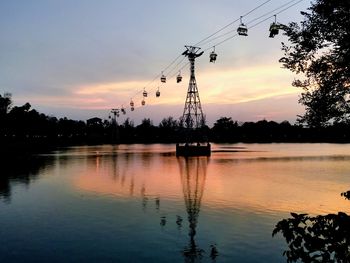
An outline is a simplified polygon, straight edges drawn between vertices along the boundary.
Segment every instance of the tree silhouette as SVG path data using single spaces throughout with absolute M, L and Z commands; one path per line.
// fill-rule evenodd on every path
M 343 212 L 339 212 L 336 214 L 321 215 L 315 216 L 310 216 L 306 214 L 301 214 L 291 213 L 292 217 L 279 221 L 272 233 L 273 236 L 280 232 L 285 239 L 289 248 L 282 253 L 287 258 L 287 262 L 295 262 L 299 261 L 306 262 L 350 262 L 350 216 Z M 350 191 L 340 194 L 349 200 Z
M 3 116 L 8 113 L 8 112 L 12 105 L 12 95 L 9 93 L 4 93 L 3 97 L 0 93 L 0 116 Z
M 312 127 L 325 126 L 331 123 L 348 122 L 350 111 L 349 99 L 350 89 L 350 2 L 342 0 L 316 0 L 309 9 L 310 12 L 301 12 L 305 20 L 301 22 L 301 26 L 294 22 L 283 28 L 291 43 L 289 46 L 282 43 L 282 49 L 285 54 L 280 60 L 285 68 L 290 69 L 292 72 L 304 74 L 305 79 L 293 81 L 294 86 L 304 88 L 299 102 L 307 108 L 304 116 L 299 116 L 299 121 L 307 124 Z
M 170 116 L 166 118 L 163 118 L 158 127 L 159 127 L 159 134 L 163 142 L 176 142 L 177 140 L 179 129 L 179 122 L 175 119 L 172 117 Z
M 213 137 L 215 137 L 217 141 L 230 141 L 237 136 L 237 131 L 238 123 L 233 121 L 231 117 L 220 117 L 214 124 L 212 130 Z

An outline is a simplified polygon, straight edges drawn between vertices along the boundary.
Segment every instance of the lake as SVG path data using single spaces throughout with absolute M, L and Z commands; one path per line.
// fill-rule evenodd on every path
M 12 164 L 0 174 L 0 262 L 286 262 L 282 254 L 286 247 L 286 242 L 280 234 L 272 238 L 272 232 L 277 222 L 290 216 L 290 212 L 320 215 L 341 211 L 350 212 L 350 203 L 339 194 L 350 189 L 350 144 L 212 144 L 212 157 L 198 157 L 184 158 L 175 156 L 175 144 L 163 144 L 139 145 L 111 145 L 70 147 L 37 156 L 29 162 Z

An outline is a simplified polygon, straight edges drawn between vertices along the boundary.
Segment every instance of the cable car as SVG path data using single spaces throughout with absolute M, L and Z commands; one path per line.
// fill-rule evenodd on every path
M 141 103 L 142 105 L 143 106 L 144 106 L 146 102 L 145 102 L 144 98 Z
M 147 97 L 147 92 L 144 87 L 143 96 L 143 97 Z
M 242 15 L 240 18 L 240 24 L 238 28 L 237 29 L 238 35 L 244 36 L 248 36 L 248 29 L 246 25 L 242 22 Z
M 134 111 L 134 106 L 131 106 L 131 111 Z
M 276 21 L 276 15 L 274 15 L 275 19 L 275 21 L 271 24 L 269 29 L 270 33 L 269 37 L 272 38 L 274 38 L 274 36 L 278 35 L 280 26 L 278 24 Z
M 129 106 L 134 107 L 134 103 L 131 99 L 130 104 L 131 105 Z
M 215 46 L 214 49 L 210 54 L 209 57 L 210 58 L 210 62 L 215 63 L 217 56 L 217 54 L 215 52 Z
M 160 97 L 160 92 L 158 87 L 158 90 L 156 92 L 156 97 Z
M 179 74 L 178 74 L 176 79 L 178 84 L 179 83 L 183 80 L 182 79 L 181 72 L 179 70 Z
M 124 109 L 122 106 L 121 111 L 125 116 L 126 112 L 125 107 Z
M 162 83 L 166 83 L 166 77 L 163 73 L 163 71 L 160 79 Z

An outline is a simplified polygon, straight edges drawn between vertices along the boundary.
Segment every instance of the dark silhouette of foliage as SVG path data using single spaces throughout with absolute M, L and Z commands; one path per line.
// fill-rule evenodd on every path
M 301 214 L 291 213 L 292 217 L 279 221 L 275 227 L 272 234 L 274 236 L 280 232 L 285 239 L 289 248 L 282 253 L 287 258 L 287 262 L 295 262 L 299 261 L 306 262 L 350 262 L 350 216 L 342 212 L 338 212 L 338 214 L 319 215 L 314 217 L 306 214 Z M 340 194 L 349 200 L 350 191 Z
M 179 127 L 179 122 L 175 119 L 172 117 L 170 116 L 166 118 L 163 118 L 158 127 L 159 131 L 159 135 L 161 139 L 162 142 L 174 142 L 178 141 L 178 134 L 180 126 Z
M 150 118 L 146 118 L 142 120 L 140 125 L 136 126 L 136 142 L 145 142 L 150 143 L 159 141 L 158 140 L 158 136 L 157 129 L 153 124 L 153 123 Z
M 350 191 L 345 192 L 341 193 L 341 196 L 344 196 L 345 199 L 350 200 Z
M 19 183 L 23 184 L 28 185 L 32 182 L 37 179 L 39 171 L 51 165 L 54 159 L 46 156 L 42 158 L 38 157 L 25 157 L 17 155 L 14 159 L 12 155 L 12 159 L 6 158 L 4 161 L 2 157 L 0 160 L 2 170 L 0 177 L 0 202 L 2 199 L 6 202 L 9 202 L 11 197 L 13 184 L 17 184 Z
M 237 133 L 238 123 L 233 121 L 231 117 L 220 117 L 214 124 L 212 130 L 213 137 L 217 140 L 222 141 L 231 141 L 235 139 L 237 135 Z
M 315 0 L 309 10 L 309 12 L 300 12 L 304 16 L 304 20 L 300 26 L 294 22 L 284 27 L 285 33 L 289 38 L 290 45 L 282 44 L 282 49 L 285 54 L 280 60 L 286 68 L 296 73 L 300 73 L 305 75 L 305 79 L 301 80 L 294 80 L 293 86 L 304 88 L 299 102 L 306 107 L 306 113 L 298 119 L 302 123 L 307 123 L 310 127 L 326 126 L 331 123 L 348 122 L 350 111 L 349 100 L 350 88 L 350 1 L 338 0 Z
M 59 145 L 94 144 L 113 143 L 177 143 L 186 142 L 187 130 L 181 125 L 181 121 L 170 116 L 162 119 L 158 126 L 154 125 L 151 119 L 145 119 L 137 126 L 128 118 L 120 125 L 114 124 L 112 120 L 105 120 L 96 117 L 83 121 L 72 120 L 65 117 L 60 119 L 40 113 L 31 107 L 30 102 L 20 106 L 12 106 L 12 97 L 6 94 L 6 100 L 2 100 L 4 110 L 0 116 L 0 154 L 4 155 L 11 151 L 15 153 L 19 147 L 22 151 L 39 151 L 46 148 L 52 148 Z M 300 125 L 293 125 L 286 121 L 279 123 L 272 121 L 263 120 L 256 122 L 249 122 L 239 123 L 230 117 L 220 117 L 210 129 L 206 124 L 192 132 L 194 142 L 205 142 L 209 141 L 221 143 L 230 142 L 316 142 L 350 142 L 350 123 L 338 123 L 325 127 L 306 128 Z

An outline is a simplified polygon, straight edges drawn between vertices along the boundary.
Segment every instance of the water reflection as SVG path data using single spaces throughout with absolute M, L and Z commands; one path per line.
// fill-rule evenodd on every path
M 19 183 L 24 185 L 27 187 L 35 180 L 37 179 L 39 174 L 48 166 L 52 165 L 53 161 L 52 158 L 47 158 L 34 157 L 30 158 L 16 159 L 18 158 L 10 159 L 4 159 L 0 161 L 1 170 L 0 181 L 0 200 L 3 199 L 7 203 L 11 202 L 12 186 Z
M 201 259 L 205 251 L 196 244 L 195 235 L 196 237 L 196 231 L 201 204 L 202 199 L 205 187 L 206 175 L 207 171 L 207 167 L 209 159 L 206 157 L 194 157 L 192 158 L 178 158 L 182 188 L 184 197 L 189 225 L 189 230 L 188 234 L 189 238 L 189 244 L 184 248 L 183 253 L 186 262 L 195 262 Z M 214 261 L 218 253 L 215 245 L 211 245 L 211 251 L 210 256 Z M 182 218 L 178 216 L 176 222 L 180 228 L 182 223 Z
M 285 221 L 278 236 L 284 231 L 290 231 L 296 249 L 301 234 L 304 248 L 326 245 L 328 250 L 340 254 L 334 245 L 339 240 L 344 252 L 349 251 L 348 243 L 349 231 L 348 217 L 337 211 L 349 211 L 349 202 L 338 196 L 344 189 L 344 185 L 350 185 L 349 145 L 320 146 L 316 145 L 312 148 L 291 144 L 273 145 L 247 145 L 251 152 L 217 152 L 209 158 L 176 158 L 173 145 L 154 145 L 86 146 L 61 149 L 38 160 L 8 164 L 7 169 L 1 171 L 0 186 L 0 236 L 6 237 L 6 244 L 0 247 L 0 262 L 39 262 L 45 254 L 45 261 L 65 261 L 68 253 L 69 261 L 80 262 L 212 262 L 283 262 L 282 251 L 288 249 L 283 238 L 271 239 L 271 232 L 277 222 L 288 217 L 289 211 L 310 214 Z M 328 238 L 329 243 L 316 238 L 317 232 Z M 12 200 L 8 204 L 1 200 Z M 293 227 L 300 221 L 299 227 Z M 314 215 L 329 215 L 321 217 Z

